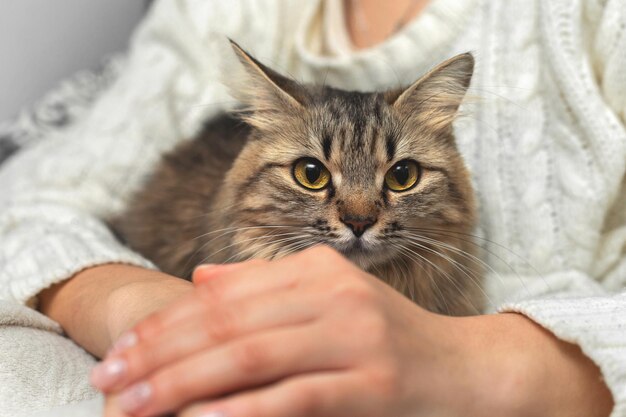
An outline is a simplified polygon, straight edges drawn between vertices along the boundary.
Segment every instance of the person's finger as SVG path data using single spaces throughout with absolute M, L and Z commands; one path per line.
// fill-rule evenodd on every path
M 356 401 L 350 393 L 360 393 L 358 379 L 350 372 L 332 372 L 318 373 L 294 377 L 278 383 L 231 396 L 221 400 L 200 402 L 187 407 L 177 414 L 178 417 L 207 417 L 211 416 L 246 417 L 341 417 L 359 415 L 366 415 L 355 412 L 360 408 L 366 408 L 368 401 L 364 398 L 360 398 Z
M 104 406 L 103 417 L 131 417 L 130 415 L 122 411 L 116 401 L 116 397 L 112 395 L 107 395 L 104 400 Z
M 202 304 L 214 305 L 227 303 L 240 299 L 305 284 L 311 281 L 326 279 L 337 279 L 334 275 L 355 267 L 337 252 L 326 246 L 317 246 L 277 261 L 271 262 L 260 260 L 253 260 L 237 264 L 216 266 L 206 269 L 198 269 L 198 280 L 203 282 L 197 285 L 197 291 L 168 308 L 154 314 L 141 322 L 137 329 L 136 337 L 140 339 L 162 331 L 169 326 L 176 325 L 191 316 L 202 313 Z M 197 299 L 193 302 L 190 297 L 197 297 L 201 302 Z M 199 276 L 209 276 L 205 281 Z
M 124 411 L 140 417 L 155 416 L 174 411 L 189 402 L 204 398 L 211 398 L 273 382 L 296 374 L 340 368 L 342 348 L 335 343 L 331 346 L 321 339 L 322 331 L 314 325 L 308 325 L 295 328 L 281 329 L 254 335 L 192 356 L 159 370 L 143 381 L 135 384 L 121 392 L 119 399 L 120 406 Z
M 196 315 L 180 325 L 159 333 L 149 332 L 155 335 L 141 340 L 136 345 L 118 353 L 114 353 L 94 369 L 92 376 L 92 384 L 104 392 L 116 391 L 146 376 L 164 366 L 196 353 L 253 333 L 283 326 L 288 326 L 312 322 L 324 307 L 322 298 L 313 293 L 302 294 L 286 291 L 275 294 L 268 294 L 214 307 L 208 307 L 205 314 Z
M 317 245 L 275 261 L 270 262 L 263 260 L 253 260 L 235 264 L 213 265 L 197 268 L 194 272 L 194 283 L 199 286 L 203 284 L 219 281 L 230 281 L 231 277 L 246 276 L 255 276 L 265 278 L 252 286 L 245 285 L 240 287 L 239 283 L 231 282 L 227 286 L 233 295 L 243 295 L 257 292 L 257 288 L 265 289 L 267 284 L 271 288 L 277 278 L 279 283 L 283 285 L 285 278 L 289 284 L 294 284 L 294 278 L 306 276 L 310 278 L 324 276 L 321 272 L 339 272 L 347 268 L 357 268 L 335 250 L 325 245 Z M 264 275 L 258 271 L 254 274 L 255 270 L 263 266 L 275 273 L 271 275 Z M 222 284 L 216 284 L 218 290 Z
M 234 271 L 241 268 L 259 265 L 265 263 L 265 261 L 259 260 L 249 260 L 251 261 L 223 264 L 202 264 L 195 268 L 192 275 L 192 282 L 197 285 L 205 282 L 219 276 L 224 273 Z
M 265 292 L 274 291 L 291 286 L 295 279 L 293 275 L 279 269 L 265 261 L 254 260 L 239 264 L 237 268 L 225 268 L 223 273 L 207 282 L 198 286 L 197 290 L 166 308 L 150 315 L 118 339 L 108 353 L 107 357 L 118 354 L 144 340 L 166 331 L 172 327 L 177 326 L 195 316 L 207 313 L 207 309 L 213 305 L 224 304 Z
M 275 266 L 266 261 L 254 260 L 243 263 L 217 267 L 218 272 L 209 280 L 197 286 L 195 291 L 190 297 L 195 298 L 194 303 L 187 299 L 183 299 L 166 309 L 159 311 L 142 322 L 138 329 L 140 338 L 144 335 L 149 336 L 151 331 L 158 332 L 189 317 L 198 313 L 198 303 L 210 306 L 212 305 L 229 303 L 241 299 L 269 291 L 274 291 L 289 286 L 293 279 L 289 275 L 276 270 Z M 149 324 L 151 320 L 163 326 L 154 328 Z
M 273 291 L 291 286 L 298 278 L 302 271 L 284 268 L 276 262 L 270 262 L 258 260 L 254 260 L 239 264 L 234 268 L 227 267 L 221 268 L 217 271 L 207 273 L 211 276 L 204 281 L 200 276 L 207 276 L 200 272 L 197 279 L 202 282 L 196 286 L 199 295 L 203 297 L 207 302 L 227 302 L 259 294 L 264 292 Z

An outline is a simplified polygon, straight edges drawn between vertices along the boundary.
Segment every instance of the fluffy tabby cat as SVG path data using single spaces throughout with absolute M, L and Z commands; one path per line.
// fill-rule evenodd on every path
M 441 64 L 406 89 L 381 93 L 349 92 L 325 86 L 302 85 L 271 70 L 233 43 L 234 49 L 247 73 L 247 87 L 235 92 L 247 111 L 224 115 L 210 122 L 196 139 L 182 144 L 166 155 L 143 189 L 134 196 L 126 212 L 113 222 L 114 230 L 133 248 L 151 259 L 165 272 L 188 279 L 194 266 L 203 262 L 232 262 L 252 258 L 274 259 L 317 244 L 331 245 L 363 269 L 371 272 L 429 310 L 454 315 L 475 314 L 482 305 L 479 268 L 467 235 L 475 226 L 475 203 L 469 176 L 454 141 L 452 124 L 472 77 L 474 61 L 470 54 L 459 55 Z

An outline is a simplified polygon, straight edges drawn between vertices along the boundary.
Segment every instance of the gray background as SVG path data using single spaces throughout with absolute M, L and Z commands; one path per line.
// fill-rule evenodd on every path
M 0 0 L 0 121 L 15 116 L 22 107 L 30 105 L 63 78 L 78 70 L 96 67 L 103 56 L 126 48 L 130 34 L 145 11 L 146 2 L 142 0 Z

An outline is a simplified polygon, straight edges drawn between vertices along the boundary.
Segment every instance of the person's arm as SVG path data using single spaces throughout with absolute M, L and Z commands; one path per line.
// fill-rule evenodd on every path
M 60 321 L 70 336 L 94 353 L 101 354 L 113 337 L 108 328 L 95 325 L 107 322 L 105 303 L 110 298 L 126 297 L 133 290 L 137 297 L 147 298 L 162 291 L 158 288 L 140 294 L 133 282 L 138 279 L 151 287 L 160 282 L 158 273 L 131 268 L 124 275 L 117 266 L 113 273 L 101 265 L 117 263 L 152 269 L 152 264 L 117 240 L 103 220 L 121 211 L 126 202 L 158 161 L 159 156 L 174 146 L 180 138 L 191 137 L 204 119 L 219 111 L 232 101 L 221 84 L 219 71 L 220 47 L 209 30 L 236 37 L 239 27 L 236 20 L 223 19 L 225 12 L 203 15 L 207 10 L 231 7 L 231 13 L 243 13 L 243 6 L 207 4 L 191 6 L 184 2 L 157 2 L 134 36 L 130 53 L 118 79 L 94 104 L 88 113 L 74 125 L 14 155 L 0 170 L 0 299 L 36 306 L 39 300 L 43 312 Z M 205 16 L 201 29 L 195 19 L 196 13 Z M 142 278 L 149 274 L 158 278 L 150 281 Z M 126 317 L 129 324 L 141 318 Z M 91 330 L 84 323 L 93 323 Z
M 103 357 L 120 335 L 143 318 L 175 301 L 192 290 L 194 286 L 188 281 L 155 271 L 123 264 L 108 264 L 81 271 L 72 278 L 55 285 L 41 292 L 39 297 L 41 311 L 59 323 L 67 334 L 75 341 L 96 356 Z
M 136 345 L 115 352 L 92 374 L 94 384 L 109 393 L 122 391 L 117 404 L 128 413 L 142 417 L 161 415 L 197 400 L 207 400 L 181 413 L 186 417 L 224 413 L 233 417 L 253 415 L 264 417 L 357 415 L 362 417 L 433 415 L 479 417 L 496 415 L 508 417 L 559 416 L 608 417 L 614 402 L 595 364 L 574 345 L 561 340 L 520 314 L 499 314 L 460 318 L 432 314 L 420 308 L 375 278 L 363 272 L 335 252 L 320 246 L 272 263 L 256 261 L 195 271 L 196 291 L 135 326 Z M 105 369 L 124 369 L 124 372 L 107 373 Z

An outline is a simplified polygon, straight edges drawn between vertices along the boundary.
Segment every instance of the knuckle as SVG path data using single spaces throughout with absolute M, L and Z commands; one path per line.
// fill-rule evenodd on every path
M 399 376 L 399 371 L 396 366 L 391 363 L 387 363 L 369 371 L 366 375 L 367 383 L 371 389 L 373 389 L 376 394 L 385 398 L 395 398 L 402 389 Z
M 153 358 L 154 353 L 152 349 L 138 349 L 134 348 L 122 353 L 122 356 L 128 365 L 129 378 L 134 378 L 139 377 L 147 372 L 152 366 L 156 362 L 154 356 Z
M 317 416 L 321 416 L 321 412 L 324 407 L 323 406 L 325 400 L 322 392 L 311 385 L 301 385 L 291 390 L 291 397 L 295 403 L 298 404 L 298 410 L 299 414 L 311 417 Z
M 237 347 L 233 348 L 232 355 L 235 366 L 244 374 L 254 374 L 266 369 L 270 366 L 270 358 L 269 351 L 266 346 L 256 342 L 246 342 Z
M 365 282 L 358 280 L 345 280 L 347 281 L 337 285 L 332 292 L 333 298 L 340 302 L 362 307 L 372 303 L 375 301 L 378 295 L 374 288 L 370 286 Z
M 331 247 L 326 245 L 317 245 L 317 246 L 307 249 L 285 258 L 284 262 L 294 271 L 294 275 L 299 277 L 292 282 L 292 286 L 297 286 L 312 280 L 320 284 L 333 284 L 339 274 L 342 278 L 357 275 L 360 270 L 337 251 Z M 302 279 L 307 276 L 306 280 Z
M 222 279 L 216 278 L 217 279 L 210 280 L 197 287 L 198 294 L 203 301 L 211 303 L 215 303 L 220 301 L 220 300 L 224 299 L 226 288 Z
M 178 370 L 166 369 L 147 380 L 154 391 L 154 397 L 159 399 L 159 402 L 163 403 L 176 402 L 184 402 L 188 397 L 191 391 L 190 386 L 188 386 L 185 375 L 181 375 Z
M 239 402 L 238 407 L 238 415 L 248 417 L 269 417 L 268 412 L 267 406 L 265 402 L 258 394 L 256 395 L 250 395 L 243 401 Z
M 389 357 L 392 351 L 393 345 L 393 336 L 386 322 L 381 317 L 375 317 L 371 314 L 361 314 L 351 322 L 350 326 L 344 329 L 342 337 L 346 337 L 346 341 L 360 356 L 374 360 L 385 359 Z
M 237 335 L 240 327 L 238 315 L 228 309 L 216 309 L 206 315 L 207 320 L 205 325 L 206 335 L 209 341 L 220 342 L 228 340 Z
M 162 316 L 158 312 L 150 315 L 135 326 L 134 330 L 140 340 L 145 340 L 156 335 L 160 334 L 164 327 L 163 322 Z
M 389 340 L 390 334 L 388 323 L 382 316 L 377 313 L 364 315 L 361 319 L 362 332 L 366 335 L 368 340 L 373 344 L 378 345 L 382 343 L 386 344 Z

